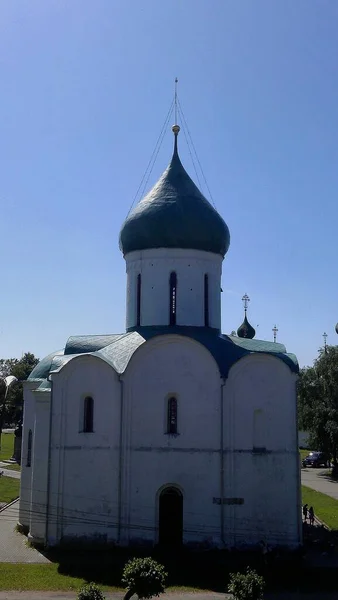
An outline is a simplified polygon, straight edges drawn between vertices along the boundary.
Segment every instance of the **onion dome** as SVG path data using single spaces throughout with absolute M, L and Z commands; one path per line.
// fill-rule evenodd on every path
M 244 338 L 253 339 L 255 335 L 255 330 L 250 324 L 247 319 L 247 316 L 245 315 L 243 323 L 240 326 L 237 331 L 238 338 L 239 337 Z
M 244 320 L 243 322 L 238 329 L 237 332 L 238 337 L 250 339 L 253 339 L 255 335 L 255 330 L 248 321 L 247 316 L 248 303 L 250 302 L 250 297 L 246 294 L 245 294 L 242 299 L 244 306 Z
M 175 137 L 174 151 L 170 164 L 152 189 L 136 206 L 130 213 L 124 223 L 120 232 L 120 248 L 125 255 L 133 251 L 157 248 L 177 248 L 201 250 L 218 254 L 224 256 L 229 248 L 230 240 L 230 235 L 228 227 L 222 218 L 200 191 L 185 170 L 180 160 L 177 149 L 177 137 L 180 128 L 177 124 L 172 127 Z
M 338 322 L 335 327 L 335 330 L 338 335 Z

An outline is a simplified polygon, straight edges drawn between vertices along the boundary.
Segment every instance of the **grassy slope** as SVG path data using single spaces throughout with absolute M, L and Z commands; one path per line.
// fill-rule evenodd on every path
M 10 459 L 13 455 L 14 449 L 14 433 L 3 433 L 1 436 L 1 440 L 0 461 L 1 461 Z
M 10 502 L 15 499 L 19 496 L 20 484 L 20 480 L 9 477 L 3 476 L 0 479 L 0 503 L 6 503 Z
M 325 523 L 332 529 L 338 530 L 338 500 L 302 485 L 302 500 L 303 504 L 307 503 L 309 506 L 313 506 L 316 516 Z

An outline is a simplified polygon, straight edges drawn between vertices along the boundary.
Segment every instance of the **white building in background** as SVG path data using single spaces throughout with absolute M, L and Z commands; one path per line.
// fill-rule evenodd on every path
M 227 225 L 194 184 L 182 166 L 177 151 L 178 126 L 174 126 L 175 146 L 171 163 L 156 185 L 129 215 L 121 230 L 120 243 L 127 269 L 127 302 L 126 333 L 70 337 L 62 351 L 54 352 L 39 363 L 25 384 L 20 509 L 20 523 L 34 542 L 49 545 L 75 539 L 110 542 L 122 545 L 145 544 L 181 544 L 205 547 L 228 547 L 259 543 L 262 539 L 273 545 L 297 546 L 301 541 L 300 481 L 297 436 L 296 402 L 297 360 L 280 344 L 251 339 L 254 333 L 246 318 L 236 337 L 221 334 L 221 279 L 223 259 L 229 247 L 230 237 Z

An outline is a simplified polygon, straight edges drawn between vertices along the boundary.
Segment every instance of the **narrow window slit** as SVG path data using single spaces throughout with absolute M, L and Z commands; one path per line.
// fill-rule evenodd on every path
M 26 465 L 27 467 L 31 467 L 31 463 L 32 447 L 32 430 L 30 429 L 28 433 L 27 453 L 27 458 Z
M 209 283 L 208 276 L 206 273 L 204 276 L 204 323 L 205 327 L 209 327 Z
M 141 322 L 141 274 L 138 274 L 137 279 L 137 312 L 136 325 L 139 326 L 140 326 Z
M 93 432 L 93 420 L 94 402 L 92 397 L 86 397 L 84 401 L 84 416 L 83 431 L 86 432 Z

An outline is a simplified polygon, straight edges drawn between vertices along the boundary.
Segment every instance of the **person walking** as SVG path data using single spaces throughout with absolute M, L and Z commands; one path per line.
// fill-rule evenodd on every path
M 307 520 L 308 514 L 308 505 L 307 503 L 303 506 L 302 513 L 303 511 L 304 522 L 308 521 Z
M 314 521 L 315 519 L 314 514 L 314 510 L 312 506 L 309 509 L 308 513 L 309 515 L 309 519 L 310 525 L 314 525 Z

